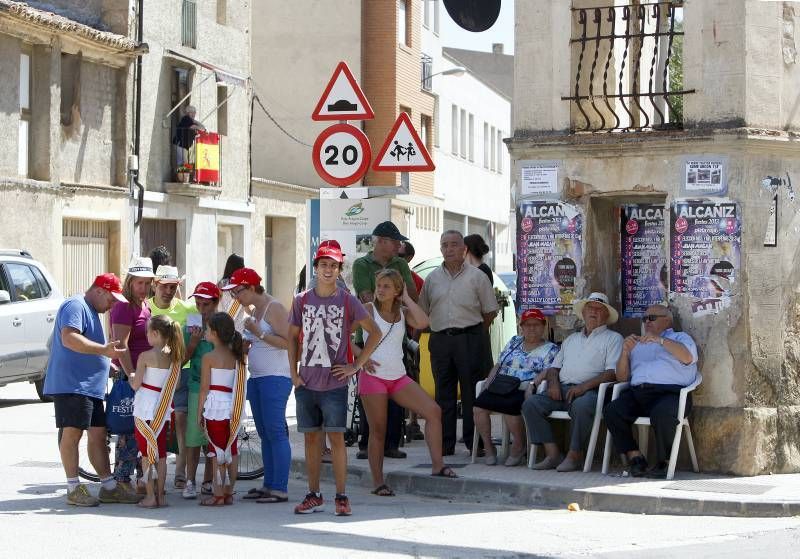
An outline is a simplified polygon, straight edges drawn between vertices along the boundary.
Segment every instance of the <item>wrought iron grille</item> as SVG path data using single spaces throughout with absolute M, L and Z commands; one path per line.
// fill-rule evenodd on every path
M 682 96 L 696 90 L 683 90 L 681 80 L 670 79 L 670 75 L 682 67 L 682 56 L 676 56 L 676 46 L 682 46 L 682 21 L 675 16 L 682 2 L 672 2 L 584 8 L 573 8 L 573 36 L 571 40 L 572 65 L 575 77 L 571 89 L 573 94 L 561 99 L 570 101 L 572 108 L 572 129 L 578 132 L 631 131 L 682 127 Z

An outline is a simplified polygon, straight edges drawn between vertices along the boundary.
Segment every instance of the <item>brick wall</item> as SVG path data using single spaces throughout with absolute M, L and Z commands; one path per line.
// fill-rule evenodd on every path
M 411 120 L 419 133 L 421 115 L 433 116 L 433 97 L 421 90 L 421 49 L 422 0 L 409 0 L 409 15 L 410 45 L 397 44 L 397 2 L 388 0 L 380 2 L 363 2 L 363 72 L 362 81 L 365 93 L 375 112 L 375 119 L 366 122 L 365 131 L 375 152 L 382 146 L 402 106 L 411 109 Z M 433 173 L 411 173 L 411 189 L 414 194 L 433 196 Z M 400 185 L 400 174 L 369 171 L 363 183 L 367 185 Z

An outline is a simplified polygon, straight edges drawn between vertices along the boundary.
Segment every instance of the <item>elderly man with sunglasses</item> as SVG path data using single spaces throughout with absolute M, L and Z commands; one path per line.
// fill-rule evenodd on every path
M 620 382 L 630 382 L 630 388 L 605 407 L 604 417 L 617 451 L 626 454 L 630 463 L 631 475 L 637 477 L 666 478 L 667 460 L 678 423 L 677 415 L 680 389 L 692 383 L 697 375 L 697 351 L 695 342 L 687 333 L 673 331 L 673 315 L 668 307 L 661 305 L 651 305 L 642 318 L 645 332 L 642 336 L 630 335 L 625 339 L 616 370 L 616 380 Z M 649 416 L 655 435 L 657 464 L 649 471 L 646 459 L 641 453 L 632 435 L 632 425 L 638 416 Z M 685 407 L 687 415 L 691 408 L 691 394 Z

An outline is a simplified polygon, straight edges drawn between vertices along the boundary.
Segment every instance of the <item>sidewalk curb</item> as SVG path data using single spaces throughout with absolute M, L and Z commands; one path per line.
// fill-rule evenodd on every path
M 578 503 L 582 510 L 640 514 L 660 514 L 682 516 L 762 517 L 788 517 L 800 515 L 800 502 L 772 502 L 723 499 L 693 499 L 682 497 L 646 496 L 605 492 L 589 489 L 567 489 L 532 483 L 527 484 L 466 478 L 450 479 L 433 477 L 428 474 L 404 471 L 386 472 L 386 482 L 400 492 L 428 497 L 474 503 L 487 503 L 527 507 L 564 508 L 571 503 Z M 348 464 L 348 483 L 371 488 L 371 478 L 368 468 Z M 292 458 L 291 472 L 295 478 L 305 478 L 305 460 L 301 458 Z M 323 463 L 322 480 L 333 481 L 333 472 L 331 464 Z

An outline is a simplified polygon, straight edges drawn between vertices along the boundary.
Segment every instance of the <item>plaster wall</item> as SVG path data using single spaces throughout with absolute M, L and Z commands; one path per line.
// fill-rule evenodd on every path
M 339 0 L 334 10 L 329 9 L 329 2 L 322 0 L 306 1 L 302 10 L 294 3 L 281 0 L 263 0 L 253 12 L 253 44 L 252 63 L 255 92 L 275 120 L 292 135 L 308 145 L 296 142 L 280 130 L 259 107 L 254 108 L 253 163 L 253 176 L 306 186 L 326 186 L 313 168 L 310 148 L 319 133 L 335 122 L 316 122 L 311 120 L 311 115 L 338 62 L 345 61 L 358 82 L 362 80 L 362 52 L 361 31 L 362 9 L 360 0 Z M 359 127 L 359 122 L 350 122 Z

